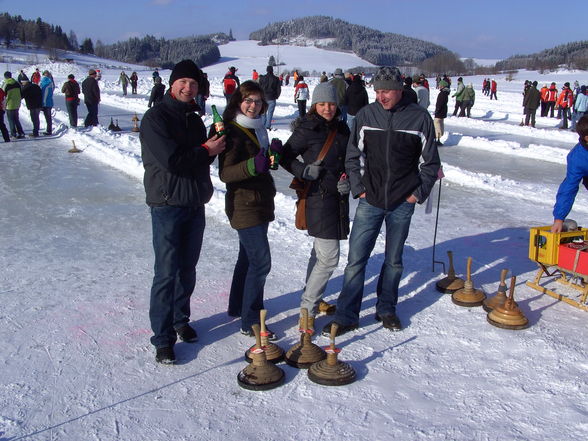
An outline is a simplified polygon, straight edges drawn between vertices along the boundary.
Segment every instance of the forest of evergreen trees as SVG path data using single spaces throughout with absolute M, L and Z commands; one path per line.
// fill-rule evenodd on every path
M 97 42 L 95 50 L 96 55 L 103 57 L 131 63 L 136 63 L 169 68 L 183 59 L 192 59 L 197 65 L 203 67 L 214 63 L 220 59 L 220 52 L 217 45 L 226 43 L 231 40 L 230 36 L 223 33 L 209 35 L 180 38 L 169 40 L 148 35 L 142 38 L 131 38 L 125 41 L 107 45 Z
M 7 13 L 0 13 L 0 39 L 2 39 L 6 47 L 10 47 L 15 42 L 22 44 L 31 44 L 38 48 L 52 49 L 79 50 L 77 38 L 73 30 L 68 34 L 64 33 L 61 27 L 48 24 L 44 22 L 39 17 L 35 20 L 25 20 L 20 15 L 12 16 Z
M 68 34 L 64 33 L 61 27 L 46 23 L 39 18 L 35 20 L 27 20 L 18 15 L 13 16 L 5 12 L 0 14 L 0 39 L 6 47 L 10 47 L 17 43 L 21 45 L 32 45 L 37 48 L 43 48 L 49 51 L 62 50 L 78 51 L 82 53 L 91 54 L 120 61 L 157 66 L 165 68 L 173 67 L 176 62 L 189 58 L 195 61 L 198 65 L 205 66 L 216 62 L 221 57 L 217 46 L 233 40 L 232 31 L 228 34 L 221 33 L 168 40 L 147 35 L 143 38 L 135 38 L 109 45 L 104 45 L 99 39 L 94 43 L 91 38 L 85 38 L 80 45 L 76 35 L 72 30 Z
M 496 69 L 505 71 L 507 70 L 520 69 L 537 70 L 541 72 L 553 70 L 557 69 L 559 66 L 564 65 L 569 68 L 575 69 L 588 70 L 588 40 L 567 43 L 529 55 L 515 55 L 501 61 L 496 64 Z
M 339 50 L 351 51 L 363 59 L 373 64 L 380 65 L 401 65 L 414 64 L 441 53 L 448 52 L 446 48 L 429 42 L 393 33 L 386 33 L 363 26 L 351 24 L 342 20 L 324 16 L 313 16 L 270 24 L 262 29 L 251 33 L 249 38 L 253 40 L 259 40 L 261 45 L 284 43 L 301 36 L 308 39 L 333 39 L 335 40 L 324 47 Z

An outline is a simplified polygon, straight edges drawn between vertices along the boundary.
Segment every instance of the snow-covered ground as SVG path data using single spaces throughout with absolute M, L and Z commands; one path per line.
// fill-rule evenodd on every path
M 87 131 L 69 131 L 62 93 L 56 93 L 56 134 L 52 139 L 23 140 L 0 145 L 0 295 L 0 337 L 3 344 L 0 371 L 0 440 L 389 440 L 583 440 L 588 438 L 588 373 L 586 313 L 526 287 L 524 282 L 533 278 L 537 265 L 528 259 L 529 227 L 549 224 L 556 191 L 565 173 L 565 156 L 578 139 L 573 132 L 557 130 L 557 119 L 538 118 L 537 128 L 520 127 L 523 80 L 588 83 L 588 72 L 520 73 L 510 82 L 498 75 L 498 101 L 491 101 L 480 93 L 482 77 L 464 78 L 475 85 L 477 96 L 471 119 L 448 117 L 440 154 L 446 175 L 441 190 L 436 259 L 446 261 L 446 251 L 453 250 L 457 272 L 463 276 L 467 257 L 473 257 L 473 283 L 490 295 L 495 294 L 502 268 L 517 276 L 515 296 L 531 327 L 515 332 L 490 326 L 482 308 L 462 308 L 435 290 L 435 282 L 443 277 L 441 264 L 431 265 L 438 186 L 433 191 L 433 213 L 427 214 L 424 206 L 417 207 L 405 251 L 405 268 L 398 311 L 406 329 L 391 334 L 374 321 L 376 279 L 383 259 L 384 239 L 381 235 L 368 266 L 360 329 L 338 339 L 341 359 L 351 363 L 359 378 L 351 385 L 335 388 L 315 385 L 304 372 L 282 364 L 287 379 L 284 385 L 268 392 L 250 392 L 237 386 L 236 374 L 247 365 L 242 355 L 253 341 L 239 334 L 239 323 L 225 314 L 238 241 L 224 214 L 224 187 L 213 168 L 214 196 L 207 208 L 207 226 L 192 304 L 192 324 L 201 336 L 199 344 L 177 344 L 178 364 L 172 367 L 157 365 L 149 339 L 148 305 L 153 262 L 149 213 L 144 203 L 139 140 L 130 118 L 136 113 L 142 119 L 151 86 L 151 69 L 82 56 L 73 64 L 49 62 L 39 55 L 33 60 L 12 55 L 11 71 L 49 68 L 59 86 L 71 71 L 81 80 L 90 66 L 103 69 L 100 127 Z M 282 337 L 277 343 L 286 350 L 298 341 L 297 316 L 311 240 L 293 227 L 294 201 L 286 173 L 280 169 L 277 173 L 276 220 L 270 227 L 272 266 L 265 293 L 270 327 Z M 263 74 L 269 52 L 248 41 L 221 46 L 222 62 L 206 69 L 212 83 L 210 104 L 225 107 L 219 83 L 228 65 L 236 65 L 243 80 L 255 68 Z M 330 71 L 360 64 L 351 55 L 340 53 L 328 63 L 321 49 L 280 47 L 280 53 L 291 67 Z M 284 87 L 275 114 L 275 135 L 286 141 L 295 111 L 292 85 Z M 139 95 L 123 97 L 116 81 L 121 69 L 140 73 Z M 337 300 L 348 250 L 345 242 L 340 265 L 327 288 L 328 300 Z M 587 193 L 581 189 L 570 217 L 584 225 L 588 211 Z M 113 134 L 105 129 L 113 117 L 124 130 Z M 26 109 L 19 113 L 28 133 L 31 128 Z M 84 151 L 76 156 L 67 152 L 73 141 Z M 315 343 L 326 346 L 329 340 L 319 335 Z M 329 318 L 318 318 L 317 328 L 321 328 Z M 311 90 L 319 79 L 310 77 Z

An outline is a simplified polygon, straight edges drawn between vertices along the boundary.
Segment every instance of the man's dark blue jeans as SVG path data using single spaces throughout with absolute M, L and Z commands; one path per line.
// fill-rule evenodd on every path
M 358 325 L 363 295 L 365 276 L 365 269 L 371 253 L 374 247 L 383 223 L 385 222 L 386 228 L 385 259 L 378 281 L 376 312 L 380 317 L 395 313 L 398 296 L 398 289 L 403 270 L 402 254 L 404 245 L 409 232 L 410 222 L 414 212 L 415 204 L 404 201 L 389 210 L 382 209 L 371 205 L 363 198 L 359 201 L 350 235 L 349 244 L 348 262 L 344 272 L 344 280 L 342 290 L 337 302 L 336 322 L 343 325 Z
M 88 113 L 85 119 L 84 124 L 85 127 L 93 126 L 97 126 L 99 124 L 98 115 L 98 103 L 86 103 L 86 108 L 87 106 Z
M 177 337 L 175 330 L 188 323 L 190 316 L 190 298 L 195 286 L 196 273 L 195 268 L 198 261 L 201 249 L 205 224 L 205 213 L 204 206 L 194 208 L 167 206 L 151 207 L 153 238 L 153 244 L 155 256 L 154 275 L 150 303 L 150 318 L 153 335 L 150 342 L 156 347 L 174 346 Z

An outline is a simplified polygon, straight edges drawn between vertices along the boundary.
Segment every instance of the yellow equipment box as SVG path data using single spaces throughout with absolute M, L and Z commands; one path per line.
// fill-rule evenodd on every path
M 547 265 L 557 265 L 559 256 L 559 247 L 560 243 L 566 243 L 571 242 L 575 239 L 584 241 L 588 239 L 588 230 L 580 227 L 575 231 L 556 233 L 551 233 L 551 226 L 543 226 L 539 227 L 532 227 L 530 230 L 529 253 L 529 258 L 534 261 Z

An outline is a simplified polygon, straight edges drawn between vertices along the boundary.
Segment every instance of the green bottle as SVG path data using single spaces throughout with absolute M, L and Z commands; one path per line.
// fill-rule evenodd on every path
M 281 155 L 277 152 L 270 149 L 272 148 L 268 148 L 268 152 L 270 161 L 270 169 L 275 170 L 279 169 L 279 163 L 281 159 Z
M 225 130 L 224 123 L 222 118 L 218 112 L 215 105 L 211 106 L 213 117 L 213 122 L 216 132 L 219 137 L 224 135 L 225 134 Z

